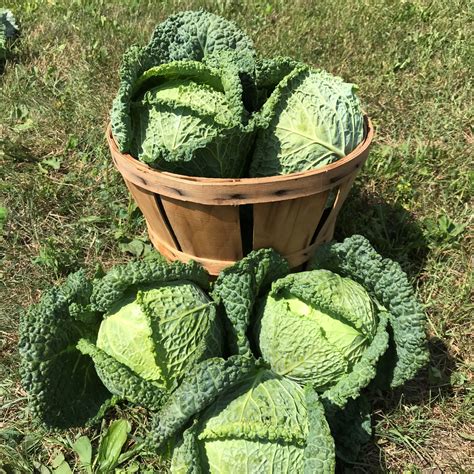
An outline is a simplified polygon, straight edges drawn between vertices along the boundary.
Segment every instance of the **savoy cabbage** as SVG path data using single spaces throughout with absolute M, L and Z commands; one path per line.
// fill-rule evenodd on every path
M 262 355 L 276 373 L 283 375 L 302 384 L 309 383 L 318 391 L 323 391 L 333 385 L 345 375 L 353 370 L 354 365 L 360 360 L 375 336 L 378 321 L 374 303 L 363 287 L 354 281 L 326 270 L 315 270 L 293 274 L 276 281 L 262 303 L 257 321 L 257 338 Z
M 171 16 L 157 26 L 147 46 L 133 46 L 124 54 L 120 75 L 120 86 L 111 110 L 111 128 L 119 149 L 157 169 L 193 176 L 230 178 L 267 176 L 305 171 L 329 164 L 347 155 L 363 140 L 364 122 L 359 100 L 355 94 L 356 86 L 328 73 L 286 57 L 259 58 L 249 37 L 231 22 L 209 12 L 200 10 L 183 12 Z
M 91 282 L 82 270 L 70 276 L 63 285 L 46 292 L 39 303 L 31 307 L 20 323 L 21 376 L 34 416 L 50 427 L 80 426 L 98 421 L 109 407 L 124 400 L 154 411 L 151 432 L 146 444 L 150 451 L 159 451 L 165 446 L 173 448 L 172 472 L 334 472 L 336 454 L 342 459 L 353 460 L 370 435 L 370 406 L 367 396 L 385 380 L 394 388 L 413 377 L 427 361 L 423 312 L 404 273 L 396 263 L 379 256 L 364 237 L 354 235 L 343 242 L 327 244 L 317 250 L 309 271 L 290 274 L 287 262 L 271 249 L 257 250 L 222 272 L 212 286 L 205 271 L 195 263 L 135 262 L 115 267 L 104 276 Z
M 358 98 L 355 94 L 356 87 L 324 71 L 313 70 L 304 64 L 295 64 L 283 58 L 270 62 L 262 69 L 260 80 L 266 87 L 271 86 L 272 80 L 277 81 L 274 89 L 255 117 L 258 126 L 254 152 L 251 160 L 250 177 L 256 177 L 293 173 L 314 169 L 331 163 L 347 155 L 361 142 L 364 134 L 363 116 Z
M 258 473 L 309 472 L 330 473 L 334 472 L 334 444 L 322 406 L 310 387 L 305 391 L 299 385 L 266 369 L 261 369 L 252 374 L 217 399 L 183 435 L 183 441 L 175 449 L 171 468 L 173 473 L 185 473 L 197 466 L 204 472 L 217 473 Z
M 233 62 L 223 58 L 218 67 L 211 67 L 203 62 L 184 60 L 169 63 L 149 69 L 136 81 L 136 98 L 130 103 L 130 111 L 132 131 L 131 154 L 151 166 L 164 170 L 183 174 L 214 177 L 224 176 L 237 177 L 243 174 L 253 137 L 248 122 L 248 114 L 242 101 L 242 86 L 238 70 Z
M 150 164 L 165 170 L 203 176 L 242 175 L 250 144 L 246 125 L 247 119 L 243 113 L 243 84 L 250 81 L 244 78 L 252 71 L 255 53 L 252 41 L 231 22 L 209 12 L 201 10 L 182 12 L 171 16 L 157 26 L 149 43 L 145 47 L 133 46 L 124 54 L 120 74 L 120 86 L 111 110 L 111 127 L 120 151 L 130 153 Z M 147 91 L 148 85 L 142 83 L 143 76 L 154 75 L 153 86 L 158 86 L 158 90 Z M 211 66 L 200 69 L 196 63 L 204 62 L 207 57 Z M 231 59 L 224 53 L 240 52 Z M 166 65 L 170 65 L 173 71 L 169 72 Z M 226 111 L 221 112 L 221 104 Z M 197 154 L 196 163 L 192 159 Z M 159 67 L 151 73 L 150 69 Z M 207 164 L 206 157 L 212 162 Z
M 65 427 L 92 422 L 111 404 L 122 398 L 155 411 L 160 408 L 168 392 L 174 390 L 186 373 L 197 363 L 209 357 L 222 355 L 222 331 L 215 304 L 204 292 L 208 287 L 208 277 L 204 270 L 195 263 L 183 264 L 179 262 L 168 264 L 156 261 L 143 261 L 115 267 L 102 278 L 91 283 L 82 271 L 72 274 L 61 287 L 46 292 L 39 303 L 31 307 L 21 321 L 19 350 L 22 359 L 21 370 L 23 383 L 30 396 L 30 403 L 34 414 L 48 426 Z

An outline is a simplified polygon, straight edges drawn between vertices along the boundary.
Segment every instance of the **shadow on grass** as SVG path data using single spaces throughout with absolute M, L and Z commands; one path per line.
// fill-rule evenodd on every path
M 378 195 L 369 193 L 356 186 L 351 192 L 339 215 L 335 232 L 335 240 L 340 241 L 353 234 L 360 234 L 366 236 L 377 251 L 382 255 L 398 262 L 411 279 L 416 279 L 423 270 L 429 250 L 427 241 L 419 224 L 411 213 L 398 204 L 390 204 Z M 450 383 L 451 375 L 455 372 L 460 361 L 451 356 L 445 343 L 438 338 L 432 338 L 427 342 L 430 355 L 429 367 L 423 368 L 415 379 L 406 383 L 402 388 L 381 392 L 372 397 L 373 427 L 396 413 L 402 404 L 406 407 L 419 407 L 420 412 L 425 406 L 442 403 L 443 399 L 454 397 L 456 388 Z M 363 446 L 355 464 L 338 463 L 338 473 L 382 473 L 388 471 L 383 447 L 375 439 Z M 399 443 L 403 444 L 403 435 L 400 435 Z M 396 439 L 391 440 L 397 444 Z
M 429 408 L 434 404 L 441 405 L 445 399 L 455 396 L 456 388 L 450 382 L 452 374 L 456 372 L 459 360 L 451 356 L 447 347 L 439 338 L 433 338 L 428 341 L 428 348 L 430 355 L 430 365 L 420 371 L 416 378 L 408 382 L 404 386 L 394 390 L 380 391 L 371 395 L 372 417 L 372 427 L 382 424 L 383 428 L 378 430 L 378 436 L 362 446 L 355 463 L 347 463 L 338 459 L 336 472 L 339 474 L 358 473 L 380 474 L 389 472 L 386 456 L 386 442 L 403 445 L 417 456 L 419 460 L 424 459 L 428 466 L 431 457 L 424 455 L 423 450 L 418 448 L 418 443 L 423 444 L 423 439 L 418 439 L 420 419 L 425 425 L 429 425 L 430 421 L 424 409 Z M 403 420 L 401 424 L 397 417 L 397 411 Z M 400 412 L 401 405 L 406 408 Z
M 360 234 L 368 238 L 376 250 L 382 255 L 398 262 L 410 278 L 416 278 L 424 266 L 428 251 L 428 245 L 421 228 L 410 212 L 398 204 L 390 204 L 377 194 L 370 194 L 355 185 L 343 206 L 337 220 L 334 238 L 339 241 L 353 234 Z

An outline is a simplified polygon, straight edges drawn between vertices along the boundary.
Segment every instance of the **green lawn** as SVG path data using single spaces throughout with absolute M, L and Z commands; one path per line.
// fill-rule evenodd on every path
M 14 13 L 22 30 L 0 80 L 0 206 L 7 209 L 6 221 L 0 217 L 0 405 L 0 472 L 50 472 L 59 452 L 63 454 L 73 470 L 77 461 L 70 445 L 80 432 L 47 433 L 33 424 L 18 377 L 17 330 L 20 313 L 50 285 L 62 281 L 67 273 L 82 266 L 91 271 L 133 258 L 130 252 L 149 248 L 144 223 L 111 162 L 104 137 L 109 109 L 118 84 L 118 69 L 124 49 L 134 42 L 146 43 L 155 24 L 174 11 L 203 6 L 235 21 L 252 37 L 262 55 L 288 55 L 323 68 L 359 85 L 359 94 L 377 129 L 376 143 L 341 216 L 336 233 L 338 238 L 358 232 L 367 236 L 381 253 L 400 262 L 411 278 L 426 309 L 431 360 L 428 368 L 402 390 L 380 394 L 375 401 L 374 441 L 365 448 L 353 469 L 360 472 L 474 472 L 472 393 L 469 388 L 472 377 L 472 240 L 472 129 L 474 105 L 472 100 L 473 14 L 468 1 L 323 0 L 286 2 L 190 1 L 21 0 L 4 2 Z M 113 419 L 126 417 L 132 422 L 132 435 L 124 449 L 131 453 L 121 466 L 128 472 L 164 472 L 166 462 L 131 452 L 148 427 L 144 411 L 114 408 L 101 428 L 84 430 L 96 448 L 101 432 Z

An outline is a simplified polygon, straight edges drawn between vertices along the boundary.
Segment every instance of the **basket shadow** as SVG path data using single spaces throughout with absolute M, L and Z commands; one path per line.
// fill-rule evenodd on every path
M 428 245 L 421 228 L 411 213 L 398 204 L 390 204 L 377 194 L 367 192 L 355 184 L 342 208 L 337 220 L 334 237 L 338 242 L 353 234 L 360 234 L 366 237 L 380 254 L 398 262 L 411 279 L 416 278 L 424 266 L 428 252 Z
M 367 192 L 358 186 L 354 186 L 338 217 L 335 232 L 335 240 L 340 241 L 353 234 L 361 234 L 367 237 L 377 251 L 382 255 L 398 262 L 411 280 L 416 280 L 424 269 L 429 250 L 428 244 L 421 227 L 411 213 L 398 204 L 389 204 L 380 195 Z M 462 359 L 452 356 L 446 344 L 440 338 L 432 337 L 427 342 L 430 357 L 428 366 L 420 371 L 416 378 L 408 382 L 402 387 L 396 389 L 376 392 L 371 398 L 373 413 L 373 425 L 380 437 L 384 437 L 384 426 L 391 417 L 395 419 L 399 416 L 404 416 L 400 409 L 401 405 L 421 411 L 430 410 L 433 404 L 442 404 L 445 399 L 453 397 L 458 389 L 451 384 L 451 376 L 457 369 Z M 373 439 L 363 446 L 357 460 L 354 464 L 339 463 L 337 472 L 345 473 L 350 472 L 379 473 L 388 472 L 383 446 L 379 445 L 377 439 Z

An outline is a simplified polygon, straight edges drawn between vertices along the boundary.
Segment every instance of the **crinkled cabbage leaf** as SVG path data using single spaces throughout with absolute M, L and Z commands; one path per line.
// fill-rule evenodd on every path
M 268 61 L 257 69 L 260 74 L 260 90 L 270 91 L 270 95 L 255 118 L 257 133 L 253 155 L 251 159 L 250 177 L 259 177 L 294 173 L 318 168 L 331 163 L 347 155 L 362 141 L 364 133 L 364 123 L 359 101 L 355 94 L 356 86 L 326 72 L 312 69 L 308 66 L 283 59 L 272 61 Z M 280 80 L 271 91 L 272 82 Z

